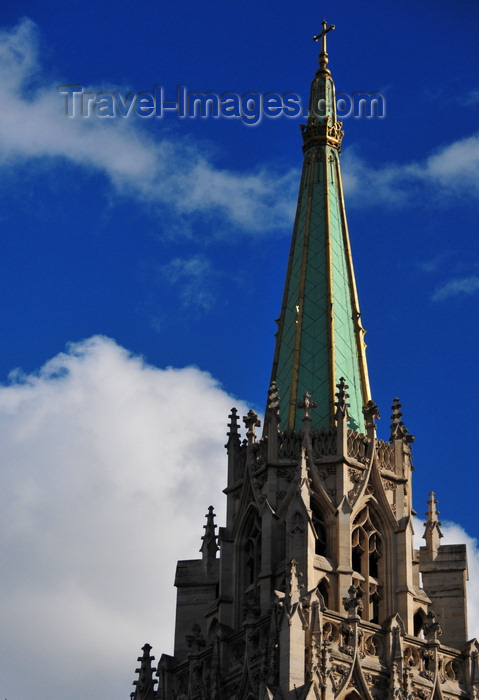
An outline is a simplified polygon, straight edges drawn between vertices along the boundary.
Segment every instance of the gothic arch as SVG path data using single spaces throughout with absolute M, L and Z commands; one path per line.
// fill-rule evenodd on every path
M 244 510 L 242 515 L 238 523 L 236 533 L 237 531 L 236 538 L 241 547 L 248 537 L 251 530 L 255 527 L 260 530 L 261 528 L 261 522 L 258 510 L 254 503 L 250 503 Z
M 353 583 L 363 591 L 363 608 L 362 615 L 363 619 L 379 624 L 385 618 L 385 608 L 383 601 L 388 589 L 387 580 L 390 551 L 387 534 L 387 528 L 376 507 L 375 499 L 369 499 L 352 515 L 351 534 L 351 560 L 353 571 Z
M 261 521 L 257 510 L 252 503 L 244 514 L 238 533 L 238 546 L 236 552 L 236 573 L 235 580 L 237 592 L 236 598 L 237 604 L 236 617 L 239 624 L 245 619 L 246 607 L 255 608 L 258 593 L 258 579 L 261 567 L 261 554 L 262 544 Z
M 232 534 L 235 539 L 240 536 L 243 529 L 245 521 L 249 518 L 252 511 L 258 512 L 258 507 L 255 500 L 250 480 L 246 479 L 241 490 L 239 501 L 233 523 Z
M 328 608 L 330 605 L 332 595 L 330 583 L 325 575 L 319 582 L 317 588 L 323 599 L 325 607 Z
M 396 533 L 397 523 L 391 524 L 392 513 L 390 509 L 386 511 L 382 506 L 382 498 L 379 502 L 373 494 L 367 502 L 373 518 L 381 535 L 383 548 L 381 561 L 379 564 L 380 568 L 379 575 L 382 585 L 382 596 L 379 607 L 380 623 L 390 616 L 397 609 L 396 594 L 396 570 L 394 564 L 396 548 Z M 385 500 L 386 498 L 383 491 L 382 495 Z
M 213 643 L 219 627 L 219 623 L 218 618 L 214 617 L 211 622 L 208 628 L 207 635 L 207 643 L 208 645 L 212 645 Z
M 419 607 L 414 614 L 413 619 L 413 632 L 415 637 L 423 638 L 423 631 L 426 620 L 426 613 L 423 608 Z

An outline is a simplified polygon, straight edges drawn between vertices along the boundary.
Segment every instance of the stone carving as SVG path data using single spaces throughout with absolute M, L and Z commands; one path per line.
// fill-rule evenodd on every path
M 424 634 L 426 641 L 430 643 L 437 641 L 437 637 L 442 634 L 442 630 L 439 624 L 433 611 L 430 610 L 427 616 L 426 621 L 423 627 Z
M 302 419 L 306 428 L 307 423 L 311 421 L 310 411 L 318 406 L 317 402 L 311 400 L 311 394 L 308 392 L 306 392 L 303 397 L 302 401 L 297 403 L 297 407 L 304 409 L 304 415 Z
M 347 435 L 347 440 L 348 456 L 362 463 L 367 463 L 367 445 L 369 444 L 370 440 L 362 434 L 348 428 Z
M 293 459 L 298 458 L 300 454 L 303 437 L 303 431 L 282 431 L 278 437 L 278 451 L 279 457 L 284 459 L 288 458 Z
M 337 695 L 345 684 L 349 670 L 349 668 L 344 664 L 333 664 L 332 668 L 330 668 L 327 674 L 331 681 L 331 684 L 335 695 Z
M 338 627 L 334 624 L 330 622 L 326 622 L 323 626 L 322 630 L 323 634 L 323 638 L 325 643 L 337 643 L 339 640 L 339 632 Z
M 379 468 L 383 470 L 391 471 L 395 471 L 394 456 L 394 447 L 391 443 L 378 440 L 376 446 Z
M 248 444 L 254 443 L 256 439 L 256 433 L 255 428 L 261 426 L 261 422 L 256 412 L 250 409 L 247 415 L 243 417 L 243 421 L 247 429 L 247 434 Z
M 373 635 L 369 635 L 371 636 L 366 637 L 364 643 L 364 648 L 367 655 L 372 656 L 379 656 L 380 642 L 378 638 Z
M 199 653 L 201 649 L 205 647 L 206 642 L 202 634 L 200 626 L 196 622 L 192 627 L 192 633 L 186 636 L 186 639 L 188 646 L 192 651 L 195 654 Z
M 354 618 L 358 616 L 362 612 L 363 608 L 362 597 L 363 599 L 363 593 L 358 586 L 351 585 L 348 590 L 348 596 L 343 598 L 343 605 L 347 613 L 349 618 Z
M 370 428 L 375 429 L 375 420 L 380 418 L 380 414 L 378 406 L 371 400 L 369 400 L 366 405 L 363 406 L 362 411 L 365 418 L 366 428 Z
M 404 662 L 408 667 L 415 668 L 419 668 L 420 662 L 420 657 L 418 649 L 409 646 L 404 648 Z
M 321 428 L 320 430 L 315 430 L 311 431 L 311 442 L 313 458 L 317 459 L 318 457 L 336 454 L 336 429 Z

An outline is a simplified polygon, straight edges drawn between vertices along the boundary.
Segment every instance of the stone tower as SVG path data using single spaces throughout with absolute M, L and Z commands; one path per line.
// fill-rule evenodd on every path
M 404 425 L 399 399 L 393 401 L 390 439 L 386 442 L 375 437 L 379 410 L 371 398 L 340 171 L 341 122 L 337 122 L 334 85 L 328 65 L 325 37 L 331 28 L 325 24 L 316 39 L 321 41 L 320 62 L 311 86 L 308 123 L 302 127 L 304 162 L 263 430 L 254 410 L 243 417 L 245 439 L 240 438 L 240 418 L 233 407 L 228 427 L 227 522 L 216 535 L 213 507 L 209 507 L 199 560 L 177 562 L 177 610 L 174 656 L 163 655 L 155 672 L 149 645 L 144 645 L 132 700 L 451 700 L 455 698 L 479 698 L 478 642 L 467 640 L 466 595 L 467 563 L 465 545 L 440 545 L 441 531 L 433 492 L 430 496 L 423 546 L 419 551 L 413 547 L 411 435 Z

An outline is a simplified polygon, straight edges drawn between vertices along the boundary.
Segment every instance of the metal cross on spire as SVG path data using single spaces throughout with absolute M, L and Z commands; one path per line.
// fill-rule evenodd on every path
M 326 69 L 328 58 L 326 44 L 326 36 L 328 32 L 335 29 L 335 25 L 330 25 L 328 28 L 326 20 L 323 20 L 322 25 L 322 31 L 312 38 L 315 42 L 322 38 L 322 45 L 321 52 L 319 58 L 319 63 L 321 68 Z

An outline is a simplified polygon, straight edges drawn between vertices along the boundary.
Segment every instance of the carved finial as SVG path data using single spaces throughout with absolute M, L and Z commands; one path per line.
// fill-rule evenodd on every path
M 326 36 L 328 32 L 335 29 L 335 25 L 330 25 L 328 28 L 326 20 L 323 20 L 322 25 L 322 31 L 312 38 L 315 42 L 322 38 L 322 43 L 321 50 L 318 61 L 320 68 L 321 72 L 325 72 L 327 74 L 331 74 L 327 66 L 329 60 L 328 57 L 326 45 Z
M 264 430 L 263 434 L 267 432 L 270 422 L 274 423 L 275 430 L 280 423 L 279 406 L 279 400 L 278 389 L 275 381 L 273 380 L 270 385 L 268 392 L 267 406 L 266 409 Z
M 135 690 L 130 697 L 134 700 L 154 700 L 156 696 L 154 687 L 157 682 L 157 680 L 153 678 L 154 672 L 151 664 L 156 657 L 149 655 L 152 648 L 149 644 L 146 644 L 142 647 L 143 655 L 137 658 L 141 666 L 134 671 L 139 674 L 138 679 L 133 682 L 133 685 L 136 686 Z
M 429 492 L 429 500 L 427 501 L 429 508 L 426 514 L 428 517 L 428 524 L 432 525 L 434 524 L 441 525 L 437 516 L 441 513 L 436 509 L 437 500 L 434 492 Z
M 267 407 L 271 414 L 278 416 L 279 412 L 279 400 L 278 389 L 275 381 L 273 380 L 270 385 L 268 392 L 268 398 Z
M 250 444 L 255 442 L 256 436 L 255 428 L 261 426 L 261 422 L 259 419 L 257 414 L 254 410 L 250 409 L 247 415 L 243 417 L 243 421 L 247 429 L 247 433 L 248 443 Z
M 193 651 L 191 652 L 195 654 L 199 653 L 202 648 L 205 647 L 206 643 L 205 639 L 203 637 L 200 626 L 196 622 L 192 627 L 191 631 L 192 633 L 186 636 L 187 646 Z
M 433 610 L 430 610 L 427 615 L 425 625 L 424 623 L 423 629 L 424 635 L 426 642 L 431 643 L 438 642 L 437 637 L 442 635 L 442 629 L 437 621 L 436 616 Z
M 232 446 L 240 444 L 239 432 L 238 419 L 238 413 L 237 408 L 233 407 L 229 416 L 230 421 L 228 425 L 229 430 L 227 432 L 228 439 L 225 447 L 228 451 Z
M 391 419 L 392 419 L 390 439 L 392 440 L 399 439 L 404 439 L 406 443 L 414 443 L 414 436 L 410 434 L 401 419 L 403 415 L 400 409 L 401 409 L 402 405 L 397 397 L 393 401 Z
M 202 544 L 201 549 L 203 561 L 209 562 L 216 559 L 216 553 L 219 549 L 217 542 L 217 538 L 215 533 L 216 525 L 214 521 L 215 516 L 213 506 L 209 506 L 207 515 L 205 516 L 207 520 L 206 525 L 204 525 L 205 533 L 202 537 Z
M 367 431 L 372 430 L 374 431 L 376 427 L 375 420 L 380 418 L 380 414 L 378 406 L 371 400 L 370 400 L 363 406 L 362 411 L 365 418 L 366 429 Z
M 305 424 L 306 428 L 308 423 L 311 421 L 310 410 L 318 406 L 317 402 L 311 400 L 311 394 L 308 392 L 306 392 L 303 397 L 303 400 L 297 403 L 297 407 L 304 409 L 304 415 L 302 420 Z
M 443 536 L 440 527 L 442 523 L 438 519 L 439 512 L 436 508 L 437 501 L 434 492 L 430 492 L 428 502 L 429 508 L 426 513 L 427 517 L 427 521 L 424 523 L 425 527 L 425 532 L 423 537 L 426 541 L 426 546 L 428 551 L 432 558 L 436 557 L 440 544 L 440 540 Z
M 227 433 L 228 436 L 237 435 L 239 426 L 238 425 L 238 413 L 237 408 L 233 407 L 229 416 L 230 422 L 227 427 L 230 429 Z
M 339 412 L 348 417 L 348 409 L 351 405 L 345 401 L 349 398 L 349 394 L 345 391 L 350 387 L 346 383 L 344 377 L 341 377 L 338 384 L 336 385 L 338 390 L 336 394 L 337 400 L 335 404 Z
M 268 397 L 264 423 L 263 436 L 267 437 L 268 445 L 268 462 L 277 459 L 278 455 L 278 432 L 280 421 L 279 400 L 278 389 L 275 381 L 273 379 L 268 390 Z
M 359 616 L 363 609 L 362 599 L 363 593 L 360 588 L 353 585 L 351 585 L 348 590 L 348 596 L 343 598 L 343 605 L 348 614 L 348 618 L 354 618 Z

